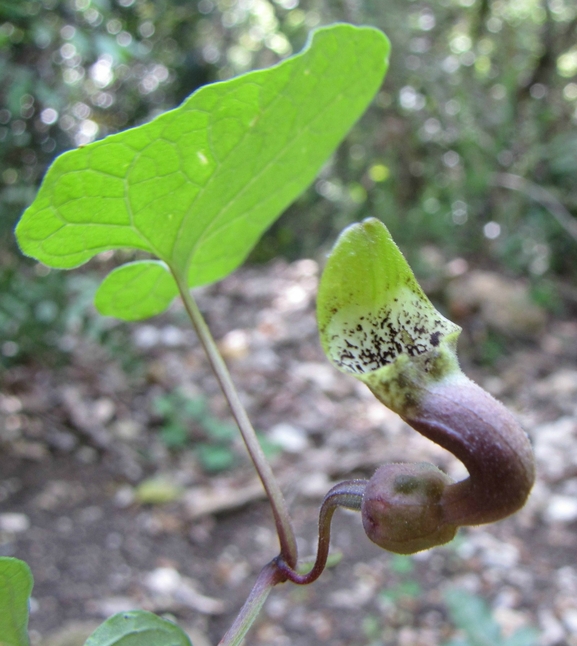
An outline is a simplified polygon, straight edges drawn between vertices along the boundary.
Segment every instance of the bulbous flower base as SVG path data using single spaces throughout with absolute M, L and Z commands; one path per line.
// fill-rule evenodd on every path
M 445 524 L 443 516 L 443 510 L 440 502 L 445 488 L 454 482 L 451 478 L 431 464 L 425 463 L 395 463 L 382 466 L 375 473 L 369 482 L 364 493 L 361 509 L 364 530 L 371 541 L 385 549 L 398 554 L 410 554 L 449 542 L 455 536 L 458 526 Z

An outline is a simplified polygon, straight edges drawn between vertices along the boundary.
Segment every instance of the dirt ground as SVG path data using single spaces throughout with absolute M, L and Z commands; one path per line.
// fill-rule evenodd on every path
M 216 644 L 235 616 L 259 571 L 278 550 L 269 508 L 238 439 L 209 434 L 215 420 L 230 420 L 224 400 L 178 304 L 166 316 L 125 327 L 125 344 L 111 348 L 75 338 L 70 363 L 54 372 L 38 366 L 16 366 L 0 376 L 0 554 L 27 560 L 35 577 L 30 624 L 33 646 L 79 646 L 97 624 L 112 613 L 137 607 L 168 615 L 189 631 L 195 646 Z M 343 558 L 310 587 L 283 584 L 272 592 L 247 643 L 272 645 L 390 646 L 439 646 L 457 639 L 472 646 L 488 642 L 464 633 L 446 598 L 452 590 L 475 594 L 488 604 L 490 612 L 504 639 L 524 627 L 533 627 L 536 634 L 514 642 L 520 646 L 577 646 L 577 323 L 568 315 L 558 318 L 538 312 L 530 327 L 506 337 L 494 337 L 486 300 L 459 302 L 459 290 L 453 290 L 450 305 L 465 327 L 462 357 L 464 371 L 513 409 L 534 442 L 539 478 L 527 506 L 514 517 L 493 525 L 462 530 L 453 543 L 407 558 L 381 551 L 365 537 L 358 514 L 340 511 L 335 517 L 332 546 Z M 274 468 L 290 506 L 302 557 L 314 555 L 319 502 L 333 483 L 354 477 L 369 477 L 378 465 L 388 461 L 431 461 L 455 477 L 463 477 L 464 469 L 451 455 L 418 435 L 353 379 L 336 371 L 325 359 L 318 342 L 314 312 L 318 265 L 309 259 L 289 265 L 280 261 L 263 268 L 242 270 L 216 286 L 200 290 L 196 296 L 225 357 L 255 427 L 265 436 Z M 167 439 L 185 423 L 191 438 L 208 444 L 208 459 L 189 438 Z M 505 339 L 495 362 L 483 365 L 483 354 L 495 338 Z M 205 461 L 223 455 L 235 463 L 213 473 Z M 183 401 L 203 401 L 205 412 L 185 414 Z

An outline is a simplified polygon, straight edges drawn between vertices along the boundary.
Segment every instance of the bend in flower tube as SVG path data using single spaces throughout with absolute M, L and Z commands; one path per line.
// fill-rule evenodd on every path
M 364 382 L 381 402 L 397 413 L 411 426 L 452 453 L 464 463 L 470 477 L 456 484 L 432 465 L 386 465 L 378 470 L 367 486 L 362 505 L 363 524 L 369 538 L 386 549 L 403 553 L 412 553 L 450 540 L 459 526 L 493 522 L 514 513 L 525 503 L 535 478 L 533 454 L 527 436 L 514 417 L 504 406 L 462 373 L 457 360 L 456 349 L 460 328 L 437 312 L 418 284 L 411 270 L 383 223 L 373 218 L 346 228 L 330 255 L 320 283 L 317 311 L 321 341 L 326 354 L 336 367 Z

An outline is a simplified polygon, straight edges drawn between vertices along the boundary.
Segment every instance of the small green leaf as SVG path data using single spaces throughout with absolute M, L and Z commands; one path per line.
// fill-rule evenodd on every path
M 452 619 L 459 628 L 464 631 L 467 636 L 471 646 L 496 646 L 502 643 L 500 628 L 492 616 L 489 608 L 483 599 L 477 595 L 471 594 L 464 590 L 450 589 L 445 593 L 445 600 L 449 608 Z
M 9 557 L 0 557 L 0 646 L 28 646 L 29 642 L 28 635 L 28 605 L 33 585 L 33 579 L 29 566 L 23 561 Z
M 138 320 L 156 315 L 165 311 L 177 294 L 177 287 L 165 263 L 151 260 L 152 261 L 139 261 L 123 265 L 115 269 L 104 279 L 95 296 L 95 304 L 99 312 L 104 315 L 117 317 L 126 320 Z
M 202 466 L 207 472 L 216 473 L 231 468 L 235 461 L 235 455 L 233 451 L 226 446 L 216 444 L 202 443 L 198 443 L 194 449 Z
M 189 432 L 187 428 L 180 423 L 172 422 L 173 423 L 168 423 L 162 426 L 160 430 L 160 436 L 166 447 L 172 449 L 179 449 L 184 447 L 187 443 L 189 439 Z
M 396 602 L 400 599 L 407 598 L 417 598 L 422 592 L 420 584 L 414 580 L 406 580 L 408 581 L 403 581 L 391 589 L 383 590 L 379 596 L 384 599 Z
M 139 503 L 144 504 L 158 505 L 172 502 L 182 497 L 183 489 L 173 482 L 163 477 L 152 477 L 143 481 L 137 486 L 135 491 L 136 499 Z
M 391 558 L 391 567 L 392 571 L 398 574 L 406 574 L 411 573 L 414 569 L 414 560 L 410 556 L 398 554 L 393 554 Z
M 273 67 L 200 88 L 181 105 L 146 124 L 61 155 L 50 168 L 34 202 L 23 215 L 15 233 L 23 252 L 54 268 L 72 268 L 85 262 L 101 251 L 128 247 L 142 250 L 165 262 L 177 278 L 191 287 L 219 280 L 241 264 L 264 231 L 312 181 L 316 173 L 365 109 L 379 87 L 388 65 L 389 42 L 378 29 L 340 24 L 316 30 L 308 47 L 301 53 Z M 145 265 L 116 271 L 98 294 L 99 310 L 124 318 L 139 318 L 163 311 L 174 292 L 160 265 Z M 140 302 L 139 295 L 151 288 L 152 294 Z M 145 282 L 141 289 L 134 288 L 136 279 Z
M 192 646 L 189 638 L 179 626 L 148 612 L 138 610 L 116 614 L 100 625 L 85 643 L 85 646 Z
M 503 646 L 536 646 L 539 642 L 539 632 L 534 627 L 525 626 L 520 628 L 512 635 L 508 639 L 504 639 Z

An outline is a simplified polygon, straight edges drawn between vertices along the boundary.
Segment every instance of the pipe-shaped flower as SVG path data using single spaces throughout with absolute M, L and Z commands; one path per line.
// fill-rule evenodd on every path
M 432 466 L 425 468 L 421 465 L 389 465 L 378 470 L 367 486 L 362 507 L 364 527 L 371 540 L 385 548 L 402 553 L 410 553 L 450 541 L 457 526 L 492 522 L 510 515 L 524 504 L 534 481 L 534 459 L 527 436 L 509 411 L 460 371 L 455 348 L 461 329 L 438 313 L 418 284 L 410 268 L 384 225 L 372 218 L 348 228 L 342 233 L 329 257 L 319 288 L 317 313 L 322 347 L 334 366 L 364 382 L 381 402 L 396 412 L 415 429 L 456 455 L 467 467 L 470 478 L 455 484 Z

